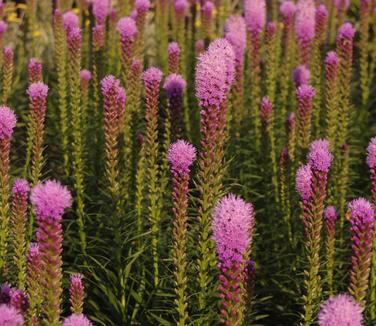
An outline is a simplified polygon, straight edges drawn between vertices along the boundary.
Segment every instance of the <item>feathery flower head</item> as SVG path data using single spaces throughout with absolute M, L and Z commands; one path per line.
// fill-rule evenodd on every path
M 312 172 L 311 168 L 309 164 L 307 164 L 302 166 L 297 170 L 295 184 L 296 189 L 302 200 L 303 201 L 308 201 L 310 198 L 312 194 L 311 188 L 312 180 Z
M 12 189 L 12 193 L 14 194 L 18 194 L 24 196 L 26 196 L 30 190 L 30 187 L 28 181 L 23 179 L 16 179 L 13 185 Z
M 244 55 L 246 44 L 246 30 L 245 21 L 243 17 L 237 15 L 233 15 L 228 18 L 225 24 L 224 31 L 225 35 L 225 39 L 230 43 L 233 48 L 235 55 L 236 62 L 241 64 L 244 60 Z
M 0 326 L 20 326 L 24 325 L 24 319 L 20 313 L 14 307 L 4 304 L 0 304 Z
M 136 0 L 135 2 L 135 6 L 137 13 L 145 13 L 149 11 L 151 5 L 149 0 Z
M 107 16 L 109 15 L 111 5 L 109 0 L 93 0 L 92 4 L 92 8 L 93 14 L 96 20 L 96 23 L 100 24 L 104 24 Z
M 8 62 L 9 62 L 13 61 L 14 53 L 12 48 L 10 47 L 4 47 L 3 51 L 4 55 L 4 60 Z
M 296 123 L 296 119 L 295 114 L 294 112 L 290 112 L 287 117 L 286 121 L 286 125 L 289 126 L 295 125 Z
M 37 215 L 38 219 L 45 219 L 50 218 L 60 220 L 66 208 L 70 208 L 72 204 L 72 198 L 69 190 L 58 182 L 53 180 L 49 180 L 35 186 L 32 190 L 31 194 L 30 199 L 35 208 Z
M 163 87 L 169 97 L 176 97 L 176 96 L 180 97 L 186 87 L 186 82 L 182 76 L 178 74 L 170 74 L 166 79 Z
M 333 3 L 337 10 L 339 10 L 343 8 L 345 10 L 347 10 L 348 9 L 350 4 L 350 0 L 333 0 Z
M 373 137 L 370 141 L 368 146 L 367 149 L 367 156 L 366 160 L 367 164 L 371 169 L 376 168 L 376 137 Z
M 82 314 L 72 314 L 72 315 L 66 318 L 62 324 L 62 326 L 93 326 L 93 325 L 89 319 Z
M 143 80 L 145 84 L 145 85 L 158 84 L 160 83 L 162 78 L 163 74 L 161 70 L 155 67 L 150 67 L 144 72 L 143 76 Z
M 104 45 L 105 29 L 105 25 L 101 24 L 97 24 L 93 27 L 92 32 L 93 46 L 95 51 L 97 51 Z
M 82 41 L 82 36 L 81 29 L 78 27 L 76 27 L 69 30 L 68 35 L 68 43 L 69 47 L 75 48 L 79 46 L 81 46 L 80 45 Z
M 329 150 L 329 142 L 323 139 L 319 139 L 312 142 L 310 145 L 308 156 L 308 160 L 310 165 L 313 170 L 328 173 L 333 159 L 333 157 Z
M 70 283 L 72 287 L 81 287 L 83 286 L 82 281 L 83 276 L 80 274 L 74 274 L 70 276 Z
M 0 23 L 0 37 L 2 37 L 5 32 L 6 32 L 8 24 L 7 26 L 7 23 L 5 21 L 1 20 Z
M 348 204 L 348 208 L 351 215 L 350 220 L 351 225 L 368 224 L 372 224 L 373 226 L 374 218 L 374 211 L 371 203 L 363 198 L 359 198 L 352 201 Z
M 215 6 L 213 2 L 209 1 L 205 1 L 204 5 L 202 7 L 202 12 L 203 16 L 209 19 L 212 17 Z
M 117 24 L 117 30 L 122 38 L 129 39 L 134 39 L 136 36 L 138 32 L 135 20 L 129 17 L 124 17 L 119 20 Z
M 0 140 L 6 139 L 11 137 L 15 126 L 17 121 L 16 116 L 13 111 L 9 108 L 1 105 L 0 110 Z
M 296 10 L 296 6 L 294 2 L 292 1 L 284 1 L 280 6 L 280 12 L 284 19 L 291 20 L 295 14 Z
M 19 311 L 23 313 L 25 313 L 27 310 L 29 306 L 29 302 L 27 297 L 23 291 L 19 289 L 13 289 L 12 288 L 11 293 L 10 305 Z
M 316 27 L 317 26 L 323 26 L 325 25 L 329 15 L 326 6 L 323 4 L 322 4 L 316 9 L 315 14 Z
M 196 150 L 194 146 L 183 140 L 179 140 L 174 143 L 170 145 L 168 152 L 168 161 L 170 162 L 172 170 L 177 173 L 183 175 L 189 174 L 189 169 L 190 167 L 196 159 Z
M 261 115 L 261 119 L 266 122 L 271 118 L 272 114 L 273 105 L 272 104 L 268 98 L 269 97 L 263 97 L 260 105 Z
M 300 42 L 307 42 L 313 39 L 315 35 L 315 6 L 313 0 L 299 0 L 297 4 L 297 11 L 296 16 L 295 29 L 297 37 Z
M 315 90 L 312 86 L 303 84 L 297 88 L 296 93 L 297 99 L 300 100 L 311 101 L 315 95 Z
M 10 285 L 7 283 L 5 283 L 1 285 L 0 290 L 0 304 L 6 304 L 10 303 L 11 297 L 11 293 L 12 289 Z
M 42 82 L 38 82 L 30 85 L 27 90 L 27 95 L 33 100 L 45 99 L 47 97 L 49 88 L 48 87 L 47 85 Z
M 330 221 L 332 222 L 337 220 L 338 216 L 335 206 L 329 206 L 325 208 L 324 212 L 324 216 L 325 220 Z
M 329 52 L 328 52 L 326 57 L 325 60 L 325 64 L 328 65 L 337 67 L 339 63 L 339 59 L 338 56 L 335 51 L 331 51 Z
M 240 263 L 243 261 L 243 257 L 251 241 L 252 235 L 252 229 L 254 225 L 254 209 L 251 203 L 247 203 L 242 199 L 232 194 L 229 194 L 221 199 L 214 209 L 212 226 L 213 228 L 213 238 L 216 243 L 216 248 L 221 267 L 230 267 L 234 264 Z
M 276 35 L 277 31 L 277 24 L 274 22 L 268 22 L 266 26 L 266 37 L 269 39 L 273 38 Z
M 183 18 L 187 13 L 188 7 L 189 9 L 189 2 L 188 4 L 187 0 L 177 0 L 174 2 L 174 6 L 175 12 L 178 17 Z
M 36 257 L 39 257 L 40 255 L 40 253 L 39 244 L 35 242 L 31 242 L 29 245 L 28 252 L 28 260 L 32 260 Z
M 84 69 L 80 71 L 80 79 L 85 81 L 87 82 L 91 80 L 92 76 L 91 72 L 88 70 Z
M 36 75 L 40 75 L 42 71 L 42 64 L 35 58 L 31 58 L 28 64 L 28 70 L 32 72 L 32 73 Z
M 266 21 L 266 5 L 265 0 L 244 0 L 244 9 L 245 21 L 248 29 L 251 34 L 257 34 L 261 33 L 265 25 Z
M 117 113 L 117 117 L 119 118 L 123 115 L 125 103 L 126 101 L 126 96 L 124 88 L 120 86 L 120 81 L 117 79 L 112 75 L 109 75 L 102 79 L 101 84 L 101 91 L 104 97 L 109 99 L 112 98 L 115 100 L 116 107 Z M 109 109 L 110 107 L 106 108 Z
M 354 36 L 356 31 L 354 27 L 350 23 L 346 22 L 348 23 L 344 23 L 340 28 L 338 32 L 337 40 L 343 41 L 348 40 L 352 40 Z
M 342 326 L 346 325 L 351 326 L 362 326 L 363 324 L 362 308 L 350 295 L 344 294 L 340 294 L 336 296 L 329 298 L 326 302 L 322 304 L 318 317 L 318 322 L 319 326 Z
M 179 45 L 175 42 L 171 42 L 170 44 L 169 42 L 168 49 L 168 55 L 180 55 L 181 51 Z
M 205 49 L 205 45 L 204 40 L 200 39 L 195 42 L 195 51 L 197 55 L 201 54 Z
M 303 85 L 308 85 L 310 78 L 310 70 L 304 65 L 302 65 L 293 70 L 293 77 L 296 87 L 299 87 Z
M 64 28 L 66 31 L 70 31 L 71 29 L 79 27 L 79 19 L 77 15 L 75 14 L 70 10 L 63 14 L 63 20 Z

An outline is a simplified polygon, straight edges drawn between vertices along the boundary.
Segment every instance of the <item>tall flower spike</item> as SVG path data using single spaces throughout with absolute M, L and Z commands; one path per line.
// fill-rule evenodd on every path
M 348 204 L 348 208 L 350 216 L 352 251 L 350 279 L 349 292 L 360 305 L 364 308 L 366 304 L 366 297 L 368 286 L 369 277 L 372 253 L 372 246 L 374 230 L 374 210 L 371 203 L 361 197 L 352 201 Z
M 108 0 L 93 0 L 92 3 L 92 8 L 93 14 L 96 20 L 96 23 L 101 25 L 105 24 L 106 19 L 110 12 L 111 6 L 111 2 Z
M 63 20 L 64 28 L 67 34 L 74 28 L 78 28 L 79 26 L 79 18 L 76 14 L 71 11 L 69 11 L 63 14 Z
M 334 0 L 333 3 L 333 4 L 337 11 L 337 26 L 341 26 L 345 21 L 346 17 L 346 13 L 350 5 L 350 0 Z
M 295 114 L 292 112 L 288 114 L 285 124 L 285 127 L 287 139 L 287 147 L 289 159 L 293 162 L 295 160 L 296 142 L 296 121 Z
M 30 188 L 28 182 L 22 179 L 18 179 L 13 183 L 12 194 L 12 231 L 14 262 L 15 267 L 16 265 L 17 277 L 17 285 L 19 289 L 23 290 L 25 289 L 26 269 L 26 262 L 25 258 L 26 252 L 26 232 L 27 214 L 28 196 Z
M 14 56 L 13 49 L 9 47 L 5 47 L 3 50 L 4 61 L 2 69 L 3 69 L 3 82 L 2 89 L 3 87 L 2 98 L 2 104 L 6 104 L 10 95 L 12 86 L 13 78 L 13 69 L 14 67 L 13 62 Z
M 316 9 L 315 14 L 315 37 L 318 41 L 320 45 L 324 40 L 325 40 L 327 31 L 328 17 L 329 14 L 324 4 L 322 4 Z
M 40 283 L 42 276 L 42 256 L 41 252 L 37 243 L 30 243 L 27 255 L 27 289 L 29 296 L 29 308 L 28 315 L 31 321 L 34 321 L 33 326 L 34 324 L 38 325 L 38 310 L 43 300 L 43 289 Z
M 293 70 L 293 76 L 296 88 L 297 88 L 303 85 L 309 85 L 310 75 L 311 77 L 310 72 L 305 65 L 302 65 Z
M 213 212 L 213 221 L 212 225 L 213 231 L 213 238 L 216 244 L 216 248 L 220 272 L 219 280 L 221 284 L 219 288 L 221 303 L 221 320 L 224 325 L 233 325 L 242 324 L 244 307 L 242 301 L 242 291 L 244 274 L 245 255 L 251 244 L 252 240 L 255 221 L 253 205 L 247 203 L 240 198 L 230 194 L 220 200 Z
M 335 206 L 327 206 L 324 212 L 324 216 L 326 233 L 326 262 L 327 282 L 329 293 L 333 293 L 333 275 L 334 257 L 335 243 L 336 223 L 338 216 Z
M 295 30 L 299 46 L 300 54 L 300 63 L 309 66 L 310 60 L 311 50 L 311 46 L 313 39 L 315 35 L 315 7 L 314 0 L 299 0 L 297 4 L 297 9 L 295 26 Z
M 313 99 L 315 95 L 315 89 L 312 87 L 304 84 L 296 90 L 296 96 L 298 103 L 298 110 L 299 136 L 298 141 L 300 148 L 305 149 L 307 148 L 311 137 L 312 119 Z
M 296 182 L 295 186 L 298 193 L 303 203 L 307 203 L 310 199 L 312 195 L 312 189 L 311 191 L 312 183 L 312 172 L 311 168 L 308 164 L 302 166 L 297 170 L 296 177 Z
M 135 9 L 136 17 L 131 17 L 135 19 L 138 31 L 139 31 L 137 45 L 136 54 L 136 58 L 141 59 L 143 54 L 144 42 L 144 32 L 147 13 L 149 12 L 150 8 L 151 5 L 149 0 L 136 0 L 135 3 Z
M 329 298 L 326 302 L 322 304 L 318 317 L 318 326 L 339 326 L 343 325 L 356 326 L 362 326 L 363 322 L 362 309 L 357 302 L 354 301 L 352 297 L 346 294 L 340 294 L 336 296 Z
M 68 317 L 63 321 L 62 326 L 93 326 L 93 325 L 89 319 L 85 316 L 82 314 L 72 314 L 72 315 Z
M 209 1 L 205 1 L 204 5 L 203 5 L 201 10 L 202 20 L 202 35 L 204 39 L 208 42 L 211 38 L 213 30 L 213 17 L 215 6 L 213 2 Z
M 9 108 L 4 106 L 0 108 L 0 273 L 2 273 L 5 266 L 5 258 L 7 255 L 8 238 L 9 226 L 9 179 L 10 157 L 10 153 L 11 139 L 15 125 L 16 127 L 16 117 L 13 111 Z
M 29 85 L 30 85 L 34 83 L 41 82 L 42 80 L 42 64 L 36 59 L 35 58 L 31 58 L 28 65 L 28 75 Z
M 271 102 L 275 103 L 275 98 L 277 77 L 279 62 L 280 47 L 279 44 L 279 25 L 275 22 L 268 22 L 266 26 L 265 35 L 265 75 L 266 93 Z
M 191 145 L 183 140 L 180 140 L 170 145 L 168 152 L 168 160 L 171 166 L 172 184 L 173 211 L 174 215 L 173 226 L 173 247 L 172 252 L 174 267 L 176 303 L 176 308 L 178 315 L 178 325 L 185 325 L 188 318 L 188 312 L 187 277 L 186 270 L 188 265 L 187 254 L 187 241 L 188 197 L 189 175 L 190 168 L 196 159 L 196 149 Z
M 9 305 L 4 304 L 0 304 L 0 325 L 3 326 L 20 326 L 24 325 L 24 319 L 21 314 L 20 312 L 19 312 L 13 307 Z
M 177 139 L 181 136 L 183 127 L 183 94 L 186 87 L 186 82 L 181 75 L 172 74 L 167 77 L 163 87 L 167 94 L 169 108 L 171 117 L 171 121 L 174 121 L 171 127 L 172 139 Z
M 71 207 L 72 203 L 72 198 L 70 193 L 67 188 L 63 186 L 58 182 L 49 180 L 34 187 L 31 193 L 31 201 L 34 206 L 37 217 L 37 238 L 43 262 L 43 267 L 42 276 L 39 280 L 43 283 L 45 305 L 44 310 L 46 317 L 46 322 L 52 325 L 58 325 L 60 320 L 61 310 L 62 280 L 62 242 L 63 238 L 62 225 L 62 217 L 64 210 Z
M 84 298 L 85 294 L 84 291 L 84 287 L 82 279 L 82 275 L 78 274 L 75 274 L 70 277 L 70 286 L 69 290 L 70 298 L 71 309 L 72 313 L 77 314 L 81 314 L 83 311 Z
M 148 208 L 149 219 L 151 224 L 152 242 L 152 249 L 154 272 L 154 285 L 157 286 L 159 282 L 159 269 L 158 246 L 159 241 L 158 236 L 161 213 L 158 203 L 159 198 L 158 179 L 159 172 L 158 157 L 158 108 L 159 100 L 160 84 L 162 77 L 162 73 L 158 68 L 152 67 L 144 71 L 143 79 L 146 92 L 146 96 L 145 100 L 146 104 L 146 110 L 145 114 L 146 122 L 146 154 L 148 158 L 146 163 L 148 168 L 149 178 L 149 188 L 148 186 L 150 204 Z
M 180 69 L 180 58 L 181 50 L 179 46 L 176 42 L 170 42 L 168 46 L 168 70 L 169 74 L 175 73 L 175 74 L 179 73 Z
M 248 29 L 251 34 L 259 34 L 263 31 L 266 21 L 266 5 L 265 0 L 254 0 L 256 1 L 249 0 L 245 0 L 244 5 L 244 11 L 246 24 Z

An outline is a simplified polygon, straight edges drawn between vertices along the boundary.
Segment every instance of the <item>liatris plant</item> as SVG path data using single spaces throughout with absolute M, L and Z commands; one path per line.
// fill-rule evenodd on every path
M 309 325 L 313 322 L 315 314 L 321 295 L 321 283 L 319 274 L 320 260 L 321 231 L 323 223 L 324 203 L 326 196 L 326 189 L 328 173 L 333 159 L 329 149 L 329 143 L 325 140 L 317 140 L 311 143 L 308 155 L 308 165 L 298 170 L 296 181 L 297 190 L 302 200 L 304 212 L 303 218 L 304 222 L 306 240 L 305 244 L 307 255 L 308 266 L 305 272 L 306 277 L 305 281 L 306 293 L 304 297 L 304 314 L 303 325 Z
M 2 70 L 2 104 L 6 105 L 8 101 L 11 91 L 13 79 L 13 72 L 14 66 L 13 62 L 14 56 L 13 49 L 9 47 L 5 47 L 3 51 L 3 55 L 4 59 Z
M 6 262 L 9 230 L 9 179 L 10 157 L 10 153 L 11 139 L 16 122 L 16 117 L 13 111 L 7 107 L 0 107 L 0 272 L 3 273 Z
M 82 314 L 83 310 L 84 299 L 85 295 L 84 291 L 84 287 L 82 279 L 82 275 L 78 274 L 73 274 L 70 278 L 70 289 L 69 287 L 70 300 L 71 310 L 73 314 Z
M 266 93 L 271 102 L 274 103 L 276 87 L 276 77 L 278 73 L 279 65 L 279 54 L 280 47 L 278 41 L 279 37 L 279 33 L 278 26 L 275 22 L 270 22 L 266 24 L 265 39 L 265 75 Z
M 289 113 L 285 123 L 285 127 L 287 140 L 287 147 L 289 159 L 290 159 L 293 163 L 295 159 L 296 143 L 296 136 L 297 132 L 296 127 L 296 120 L 295 115 L 293 112 Z
M 43 289 L 41 283 L 42 273 L 43 269 L 42 260 L 42 254 L 37 243 L 30 243 L 27 255 L 27 291 L 29 295 L 29 303 L 28 316 L 30 321 L 32 325 L 39 325 L 38 317 L 39 313 L 40 306 L 43 300 Z
M 348 208 L 350 216 L 352 248 L 352 253 L 349 292 L 360 305 L 364 308 L 366 303 L 366 295 L 368 287 L 372 253 L 372 245 L 374 230 L 374 210 L 371 204 L 363 198 L 359 198 L 349 203 Z
M 349 325 L 354 326 L 362 326 L 363 322 L 362 309 L 357 302 L 354 301 L 352 297 L 346 294 L 339 294 L 339 295 L 329 298 L 326 302 L 322 304 L 318 317 L 318 325 L 321 326 Z
M 310 81 L 311 77 L 311 74 L 309 69 L 304 65 L 299 65 L 293 72 L 293 77 L 296 89 L 303 85 L 308 85 Z
M 81 119 L 84 131 L 86 132 L 88 128 L 88 116 L 89 94 L 89 90 L 90 82 L 92 78 L 92 73 L 88 70 L 84 69 L 80 71 L 80 79 L 81 99 L 82 113 L 82 117 Z M 85 144 L 87 143 L 86 138 L 84 142 Z
M 339 127 L 337 122 L 338 118 L 338 89 L 337 80 L 339 60 L 338 55 L 332 51 L 327 54 L 325 61 L 325 98 L 326 120 L 326 136 L 330 144 L 332 150 L 336 149 L 336 136 L 337 128 Z
M 179 46 L 176 42 L 170 42 L 168 46 L 168 73 L 170 74 L 174 74 L 172 73 L 178 74 L 180 71 L 180 60 L 181 50 Z
M 67 34 L 68 35 L 71 30 L 79 27 L 79 18 L 76 14 L 71 11 L 68 11 L 63 14 L 63 25 L 65 30 Z
M 370 140 L 367 150 L 367 164 L 370 170 L 371 176 L 371 180 L 372 188 L 371 186 L 372 198 L 372 202 L 375 208 L 376 204 L 376 136 Z M 373 243 L 372 263 L 371 272 L 371 277 L 370 296 L 371 302 L 376 302 L 376 238 L 374 238 Z M 376 309 L 373 304 L 371 306 L 370 313 L 373 321 L 376 317 Z
M 123 83 L 125 86 L 126 91 L 128 82 L 130 66 L 132 62 L 134 55 L 135 48 L 135 44 L 138 32 L 135 21 L 131 17 L 126 17 L 119 20 L 117 24 L 117 30 L 120 35 L 121 52 L 122 70 L 122 77 Z
M 2 20 L 0 22 L 0 67 L 4 66 L 3 65 L 3 51 L 4 35 L 6 31 L 8 26 L 7 23 Z
M 342 26 L 346 19 L 346 14 L 350 4 L 350 0 L 334 0 L 333 2 L 334 6 L 336 9 L 336 25 L 337 27 Z
M 42 80 L 42 65 L 37 59 L 33 58 L 31 58 L 28 64 L 28 81 L 29 85 L 33 84 L 34 83 L 41 82 Z
M 0 325 L 3 326 L 20 326 L 24 325 L 24 319 L 21 313 L 11 306 L 6 304 L 0 304 Z
M 315 7 L 314 0 L 299 0 L 297 3 L 297 7 L 295 27 L 295 31 L 299 47 L 300 55 L 300 63 L 309 66 L 311 57 L 311 48 L 312 44 L 315 34 Z
M 82 314 L 72 314 L 72 315 L 68 317 L 63 321 L 62 326 L 93 326 L 93 325 L 89 319 L 85 316 Z
M 186 87 L 186 82 L 181 75 L 172 74 L 167 77 L 163 87 L 167 94 L 169 109 L 170 110 L 169 114 L 171 118 L 172 123 L 171 128 L 171 139 L 175 140 L 181 137 L 183 132 L 183 115 L 184 111 L 183 106 L 183 93 Z
M 266 17 L 266 7 L 265 0 L 254 0 L 256 1 L 245 0 L 244 5 L 245 20 L 249 34 L 250 44 L 250 51 L 249 55 L 250 63 L 250 71 L 251 97 L 252 101 L 251 106 L 251 114 L 255 137 L 256 148 L 259 149 L 261 136 L 260 125 L 260 121 L 258 111 L 260 101 L 261 87 L 261 49 L 262 33 L 265 25 Z
M 244 282 L 245 274 L 244 276 L 246 257 L 247 251 L 250 247 L 252 241 L 255 222 L 254 210 L 252 205 L 244 201 L 240 198 L 231 194 L 220 200 L 213 212 L 213 238 L 216 244 L 216 249 L 218 257 L 218 266 L 220 270 L 220 274 L 219 278 L 220 284 L 219 288 L 221 304 L 221 324 L 226 325 L 241 325 L 244 321 L 244 299 L 243 295 L 245 286 Z
M 149 0 L 136 0 L 135 3 L 136 15 L 135 19 L 137 28 L 139 32 L 137 40 L 137 45 L 136 50 L 135 57 L 143 61 L 144 39 L 144 34 L 146 18 L 147 14 L 149 11 L 151 5 Z
M 96 24 L 105 25 L 106 20 L 111 10 L 111 2 L 107 0 L 94 0 L 92 3 L 92 11 L 96 21 Z
M 160 193 L 159 192 L 158 178 L 159 174 L 158 155 L 158 109 L 160 85 L 162 77 L 162 72 L 156 68 L 152 67 L 145 71 L 143 78 L 146 92 L 146 96 L 145 100 L 146 104 L 146 110 L 145 114 L 146 122 L 146 155 L 147 159 L 146 164 L 149 178 L 148 195 L 149 204 L 148 209 L 152 238 L 152 249 L 154 273 L 154 285 L 157 286 L 159 282 L 158 241 L 159 235 L 159 224 L 161 214 L 159 204 Z
M 225 24 L 224 30 L 225 38 L 233 47 L 235 55 L 235 79 L 234 86 L 232 90 L 232 110 L 233 110 L 231 118 L 233 119 L 233 130 L 237 135 L 238 139 L 240 136 L 240 129 L 241 123 L 245 114 L 244 109 L 244 57 L 246 45 L 246 28 L 244 18 L 240 16 L 234 15 L 228 18 Z
M 306 85 L 301 85 L 296 91 L 296 95 L 298 103 L 298 122 L 299 126 L 298 137 L 298 144 L 301 149 L 307 149 L 311 138 L 312 121 L 313 99 L 315 95 L 315 90 L 313 87 Z
M 187 241 L 188 195 L 189 173 L 190 167 L 196 159 L 196 151 L 194 147 L 183 140 L 179 140 L 170 146 L 168 153 L 168 159 L 171 166 L 172 181 L 173 193 L 172 191 L 174 216 L 173 227 L 173 246 L 172 253 L 175 272 L 175 292 L 176 296 L 175 303 L 178 316 L 177 325 L 183 326 L 187 324 L 188 320 L 187 276 L 186 271 L 188 265 L 187 256 Z
M 349 107 L 351 77 L 353 54 L 353 39 L 355 32 L 355 30 L 350 23 L 346 23 L 342 25 L 338 33 L 336 41 L 336 50 L 340 60 L 338 74 L 339 96 L 339 104 L 340 110 L 338 116 L 339 123 L 338 138 L 338 145 L 341 146 L 346 142 Z
M 212 37 L 214 25 L 214 20 L 213 18 L 215 6 L 213 2 L 209 1 L 205 1 L 205 2 L 201 9 L 202 31 L 202 37 L 205 41 L 207 45 L 210 41 Z
M 329 206 L 324 210 L 324 215 L 326 234 L 326 267 L 327 277 L 326 281 L 328 286 L 329 293 L 332 294 L 333 292 L 333 279 L 334 259 L 335 241 L 336 225 L 336 221 L 338 217 L 335 206 Z
M 228 96 L 234 77 L 234 55 L 231 46 L 228 42 L 223 40 L 223 45 L 226 46 L 226 51 L 218 47 L 213 47 L 199 57 L 196 72 L 196 93 L 201 109 L 200 115 L 201 115 L 200 127 L 202 136 L 201 143 L 201 150 L 199 158 L 198 187 L 200 195 L 199 222 L 199 255 L 197 263 L 198 275 L 198 281 L 200 289 L 198 301 L 200 310 L 205 310 L 208 306 L 206 290 L 211 282 L 211 268 L 214 258 L 210 253 L 212 246 L 210 239 L 211 213 L 214 204 L 218 198 L 222 183 L 222 175 L 223 145 L 225 137 L 225 132 L 227 113 L 227 106 Z
M 18 179 L 13 183 L 12 194 L 13 195 L 12 202 L 12 239 L 13 243 L 12 245 L 14 257 L 13 255 L 15 270 L 17 277 L 17 285 L 19 289 L 23 290 L 25 289 L 26 269 L 26 231 L 27 217 L 28 195 L 30 189 L 27 180 Z
M 61 308 L 62 280 L 62 260 L 61 256 L 63 235 L 62 230 L 62 217 L 65 209 L 71 207 L 72 201 L 71 195 L 67 188 L 55 181 L 47 181 L 34 187 L 31 193 L 31 201 L 34 206 L 37 217 L 37 222 L 38 228 L 36 233 L 40 251 L 42 258 L 43 269 L 40 281 L 43 285 L 44 299 L 45 304 L 43 308 L 45 316 L 45 322 L 49 325 L 58 326 L 60 318 Z

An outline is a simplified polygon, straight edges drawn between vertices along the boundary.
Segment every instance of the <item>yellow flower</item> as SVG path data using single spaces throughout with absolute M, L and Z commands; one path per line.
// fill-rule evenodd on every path
M 33 32 L 32 35 L 34 37 L 38 37 L 42 35 L 43 34 L 39 31 L 37 30 Z
M 18 3 L 20 4 L 17 4 L 17 8 L 21 10 L 26 10 L 27 9 L 27 5 L 22 3 Z
M 22 21 L 17 15 L 15 12 L 13 12 L 9 14 L 7 18 L 8 23 L 9 22 L 12 22 L 20 24 Z
M 78 8 L 73 8 L 72 11 L 74 13 L 77 15 L 81 14 L 80 13 L 80 9 Z

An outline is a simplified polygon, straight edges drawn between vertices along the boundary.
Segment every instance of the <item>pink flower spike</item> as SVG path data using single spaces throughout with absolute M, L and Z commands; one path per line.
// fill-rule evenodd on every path
M 91 72 L 88 70 L 84 69 L 80 71 L 80 79 L 84 81 L 89 82 L 91 80 L 92 76 Z
M 28 181 L 23 179 L 16 179 L 14 182 L 12 189 L 13 196 L 14 195 L 27 196 L 30 190 L 30 187 Z
M 181 175 L 185 175 L 189 174 L 190 167 L 196 159 L 196 150 L 194 146 L 183 140 L 178 140 L 178 141 L 170 145 L 168 152 L 168 161 L 170 162 L 172 171 Z
M 329 150 L 329 141 L 322 139 L 316 140 L 311 143 L 309 150 L 308 156 L 308 160 L 310 165 L 313 170 L 328 173 L 333 159 L 333 157 Z
M 338 216 L 335 206 L 327 206 L 324 212 L 324 216 L 325 220 L 332 222 L 335 222 L 337 220 Z
M 105 23 L 106 19 L 110 12 L 111 4 L 112 3 L 108 0 L 93 0 L 92 4 L 92 8 L 93 14 L 96 20 L 96 23 L 101 25 Z
M 350 4 L 350 0 L 333 0 L 333 3 L 337 10 L 342 10 L 342 9 L 346 11 L 348 10 Z
M 16 126 L 16 122 L 17 122 L 16 116 L 12 110 L 10 108 L 2 106 L 1 108 L 0 106 L 0 140 L 8 139 L 12 136 L 14 127 Z
M 184 90 L 185 90 L 186 86 L 186 82 L 181 75 L 176 74 L 172 74 L 167 77 L 163 86 L 169 98 L 174 97 L 181 97 Z
M 261 117 L 262 121 L 266 122 L 266 123 L 271 119 L 272 115 L 272 111 L 273 107 L 271 102 L 270 101 L 267 97 L 263 97 L 261 103 L 260 107 L 261 111 Z
M 261 33 L 264 28 L 266 21 L 266 5 L 265 0 L 244 0 L 244 9 L 245 21 L 248 29 L 251 34 L 257 34 Z
M 0 37 L 4 37 L 3 36 L 6 31 L 8 26 L 7 23 L 2 20 L 0 22 Z
M 189 9 L 189 2 L 188 4 L 187 0 L 176 0 L 174 3 L 174 8 L 176 16 L 181 19 L 185 17 L 187 13 L 188 7 Z
M 293 76 L 295 84 L 297 88 L 303 85 L 307 85 L 309 84 L 310 76 L 310 72 L 305 65 L 302 65 L 298 67 L 293 71 Z
M 85 316 L 82 314 L 72 314 L 72 315 L 65 319 L 63 323 L 62 322 L 62 326 L 93 326 L 93 325 L 89 319 Z
M 311 188 L 312 184 L 312 176 L 313 178 L 311 167 L 307 164 L 302 166 L 297 170 L 295 184 L 296 189 L 301 198 L 303 202 L 306 202 L 311 198 L 312 192 Z
M 28 64 L 28 68 L 29 82 L 30 84 L 34 83 L 39 82 L 42 80 L 42 64 L 35 58 L 31 58 Z
M 342 25 L 339 30 L 338 33 L 337 39 L 340 40 L 347 40 L 351 39 L 352 40 L 354 36 L 356 31 L 354 27 L 349 23 L 346 23 Z
M 296 32 L 299 42 L 305 42 L 309 41 L 313 39 L 315 35 L 315 6 L 313 0 L 299 0 L 297 4 L 296 24 L 295 27 Z
M 32 101 L 45 100 L 48 94 L 48 90 L 49 90 L 48 86 L 42 82 L 38 82 L 30 85 L 27 91 L 27 95 L 30 97 Z
M 363 324 L 362 308 L 360 306 L 352 297 L 346 294 L 340 294 L 336 296 L 329 298 L 325 303 L 321 305 L 320 311 L 318 317 L 318 326 L 342 326 L 346 325 L 351 326 L 362 326 Z
M 163 74 L 158 68 L 154 67 L 150 67 L 145 71 L 143 75 L 143 79 L 145 84 L 158 83 L 158 85 L 161 81 Z
M 136 0 L 135 3 L 135 7 L 137 12 L 140 13 L 144 13 L 148 12 L 151 6 L 150 1 L 148 0 Z
M 205 1 L 204 5 L 203 5 L 201 10 L 204 17 L 204 19 L 208 20 L 208 21 L 212 19 L 214 8 L 215 10 L 215 6 L 213 2 L 209 1 Z
M 124 17 L 119 20 L 117 24 L 117 30 L 122 38 L 125 39 L 129 39 L 133 40 L 136 36 L 138 32 L 137 28 L 136 23 L 133 18 L 128 17 Z
M 63 14 L 63 19 L 64 29 L 68 32 L 72 29 L 74 28 L 78 28 L 79 26 L 79 19 L 77 15 L 75 14 L 70 10 Z
M 0 304 L 0 326 L 20 326 L 24 325 L 24 319 L 20 313 L 13 307 L 5 304 Z
M 280 12 L 284 19 L 285 20 L 290 20 L 294 17 L 296 10 L 296 6 L 294 2 L 292 1 L 285 1 L 281 3 L 280 8 Z
M 376 167 L 376 137 L 373 137 L 370 141 L 368 146 L 367 149 L 367 155 L 366 162 L 370 169 L 375 169 Z
M 236 64 L 242 64 L 244 60 L 244 55 L 246 44 L 246 30 L 245 21 L 243 17 L 234 15 L 229 17 L 226 22 L 224 27 L 225 39 L 230 43 L 233 48 L 235 54 Z

